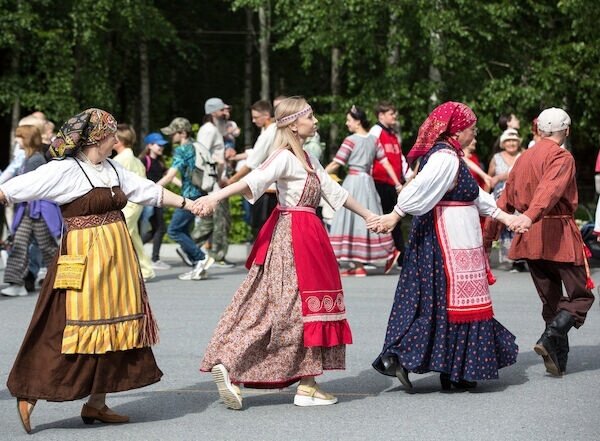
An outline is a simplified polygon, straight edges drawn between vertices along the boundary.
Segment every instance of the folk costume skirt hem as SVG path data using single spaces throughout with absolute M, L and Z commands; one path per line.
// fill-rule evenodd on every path
M 143 387 L 158 382 L 163 375 L 156 363 L 152 350 L 148 347 L 100 354 L 62 354 L 61 350 L 66 318 L 66 299 L 64 290 L 52 290 L 56 269 L 56 259 L 46 277 L 37 302 L 30 325 L 9 376 L 7 386 L 12 395 L 16 397 L 60 402 L 81 399 L 91 394 L 119 392 Z
M 222 364 L 226 367 L 233 383 L 255 388 L 282 388 L 297 382 L 303 377 L 321 375 L 324 370 L 345 369 L 345 345 L 329 347 L 305 347 L 301 297 L 299 293 L 292 241 L 291 215 L 279 216 L 263 265 L 253 264 L 248 275 L 233 297 L 218 324 L 201 363 L 200 370 L 207 373 L 215 365 Z

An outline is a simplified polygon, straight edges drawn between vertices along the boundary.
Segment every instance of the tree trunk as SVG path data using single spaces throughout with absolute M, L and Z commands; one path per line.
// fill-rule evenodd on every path
M 259 7 L 258 13 L 259 17 L 259 42 L 261 82 L 261 100 L 270 100 L 270 82 L 269 59 L 270 33 L 270 1 L 267 0 L 264 5 Z
M 245 75 L 244 82 L 243 98 L 244 102 L 244 118 L 243 122 L 244 132 L 244 147 L 252 145 L 253 137 L 253 132 L 251 116 L 249 109 L 252 103 L 252 75 L 253 59 L 252 61 L 254 39 L 253 12 L 250 8 L 246 8 L 246 21 L 247 31 L 245 43 L 245 66 L 244 71 Z
M 332 100 L 331 107 L 331 111 L 334 115 L 338 107 L 337 102 L 340 92 L 340 80 L 339 76 L 340 60 L 340 49 L 334 46 L 331 53 L 331 75 L 330 79 L 331 83 L 331 94 Z M 339 130 L 338 125 L 334 122 L 331 123 L 329 137 L 329 145 L 331 150 L 337 143 L 337 139 Z
M 140 42 L 139 54 L 140 58 L 140 121 L 139 140 L 143 139 L 149 132 L 150 88 L 150 78 L 148 56 L 148 49 L 145 39 Z
M 20 118 L 21 107 L 20 104 L 20 91 L 16 90 L 11 112 L 11 130 L 10 135 L 9 160 L 12 160 L 12 147 L 14 144 L 15 131 L 18 125 Z M 16 53 L 14 53 L 11 59 L 11 73 L 16 77 L 18 76 L 19 64 L 19 55 Z
M 397 66 L 399 59 L 399 49 L 398 44 L 395 40 L 395 36 L 398 31 L 397 24 L 396 26 L 398 14 L 397 11 L 394 7 L 391 12 L 390 19 L 390 27 L 389 27 L 387 39 L 389 43 L 388 52 L 388 66 L 393 67 Z

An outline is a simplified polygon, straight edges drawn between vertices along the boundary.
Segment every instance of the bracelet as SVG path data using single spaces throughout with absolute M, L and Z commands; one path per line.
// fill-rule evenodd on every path
M 184 209 L 186 205 L 187 202 L 185 197 L 181 197 L 183 198 L 182 202 L 180 206 L 181 209 Z

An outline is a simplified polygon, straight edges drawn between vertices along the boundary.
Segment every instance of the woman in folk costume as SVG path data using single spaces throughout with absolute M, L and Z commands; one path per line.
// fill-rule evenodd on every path
M 327 173 L 335 173 L 340 166 L 348 163 L 348 176 L 344 179 L 343 186 L 359 203 L 379 215 L 382 213 L 381 202 L 371 175 L 373 164 L 376 160 L 382 165 L 396 185 L 397 192 L 401 189 L 402 185 L 388 160 L 384 149 L 376 137 L 368 132 L 369 126 L 365 113 L 353 105 L 346 116 L 346 125 L 353 134 L 345 139 L 332 161 L 326 168 Z M 364 264 L 387 259 L 385 273 L 389 272 L 398 257 L 391 234 L 378 234 L 368 230 L 364 221 L 349 210 L 341 209 L 334 215 L 329 236 L 335 255 L 339 261 L 348 261 L 354 263 L 354 267 L 342 272 L 342 276 L 363 277 L 367 275 Z
M 479 215 L 491 216 L 506 224 L 514 217 L 496 208 L 493 197 L 479 188 L 462 158 L 462 147 L 469 144 L 475 135 L 476 115 L 463 103 L 447 102 L 437 107 L 422 124 L 415 144 L 407 156 L 410 163 L 418 162 L 418 174 L 400 193 L 395 210 L 368 225 L 379 231 L 390 231 L 406 212 L 413 215 L 410 237 L 388 324 L 384 347 L 372 366 L 383 375 L 396 376 L 407 389 L 413 388 L 407 373 L 439 372 L 442 390 L 465 390 L 476 386 L 476 380 L 494 379 L 498 377 L 498 369 L 515 363 L 518 350 L 514 336 L 494 318 L 488 284 L 493 281 L 483 246 Z
M 0 186 L 0 203 L 15 203 L 41 199 L 53 201 L 60 205 L 67 233 L 62 240 L 59 254 L 49 267 L 29 328 L 8 379 L 7 386 L 13 396 L 17 397 L 17 408 L 25 430 L 31 432 L 30 415 L 37 400 L 66 401 L 90 397 L 80 414 L 85 424 L 91 424 L 96 420 L 107 423 L 121 423 L 129 421 L 127 416 L 117 414 L 105 405 L 106 393 L 134 389 L 157 382 L 162 376 L 150 348 L 158 339 L 157 327 L 151 312 L 136 256 L 121 211 L 128 200 L 143 204 L 183 207 L 192 203 L 129 171 L 107 159 L 116 141 L 117 124 L 112 115 L 100 109 L 89 109 L 67 120 L 49 149 L 55 159 L 31 172 L 17 177 Z
M 326 232 L 315 211 L 322 196 L 335 210 L 345 206 L 365 219 L 374 217 L 373 213 L 359 205 L 345 190 L 331 179 L 316 159 L 303 151 L 302 144 L 307 137 L 314 135 L 317 121 L 311 108 L 303 98 L 293 97 L 284 100 L 276 106 L 275 116 L 278 129 L 274 142 L 275 150 L 263 164 L 240 181 L 195 202 L 194 211 L 201 216 L 211 215 L 220 200 L 235 194 L 242 194 L 253 204 L 272 184 L 276 182 L 279 204 L 259 233 L 246 265 L 250 271 L 225 311 L 209 344 L 201 364 L 201 371 L 211 371 L 224 404 L 231 409 L 242 409 L 242 397 L 238 385 L 257 388 L 283 388 L 300 381 L 293 403 L 300 406 L 327 405 L 337 403 L 337 398 L 320 390 L 313 378 L 327 370 L 345 368 L 345 346 L 352 342 L 351 331 L 346 319 L 344 300 L 337 263 Z

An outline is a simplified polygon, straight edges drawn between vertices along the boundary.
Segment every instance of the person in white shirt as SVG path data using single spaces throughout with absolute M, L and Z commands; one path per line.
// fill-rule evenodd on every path
M 205 103 L 205 119 L 197 134 L 197 141 L 209 151 L 213 162 L 216 163 L 217 171 L 220 181 L 215 187 L 214 191 L 227 184 L 224 174 L 225 170 L 225 148 L 223 136 L 219 128 L 225 120 L 228 106 L 219 98 L 209 98 Z M 215 265 L 222 267 L 233 267 L 234 265 L 226 260 L 228 245 L 228 236 L 231 224 L 228 200 L 223 200 L 211 218 L 204 219 L 197 224 L 192 235 L 198 244 L 204 243 L 205 248 L 209 248 L 208 243 L 210 239 L 210 247 L 207 251 L 210 256 L 215 259 Z
M 242 396 L 238 385 L 268 388 L 282 388 L 300 381 L 294 400 L 296 406 L 330 405 L 337 402 L 337 398 L 321 390 L 313 379 L 325 370 L 345 368 L 345 347 L 353 341 L 346 318 L 342 287 L 336 260 L 325 229 L 316 214 L 316 208 L 322 195 L 335 210 L 345 206 L 367 220 L 377 217 L 361 205 L 327 174 L 316 158 L 306 154 L 302 148 L 304 140 L 315 133 L 317 120 L 304 98 L 292 97 L 280 103 L 275 113 L 277 128 L 274 151 L 263 164 L 239 181 L 196 201 L 193 210 L 199 216 L 209 216 L 223 199 L 240 193 L 253 204 L 275 182 L 279 206 L 259 234 L 247 263 L 250 271 L 225 311 L 209 344 L 200 368 L 204 372 L 211 372 L 223 401 L 228 408 L 242 409 Z
M 261 132 L 252 149 L 252 152 L 249 154 L 245 164 L 236 174 L 229 179 L 229 185 L 237 182 L 253 170 L 259 167 L 268 157 L 272 153 L 274 140 L 277 127 L 272 118 L 272 108 L 270 103 L 265 100 L 258 100 L 251 107 L 252 121 Z M 277 200 L 275 192 L 275 185 L 270 187 L 252 207 L 251 225 L 254 237 L 269 217 L 277 204 Z

